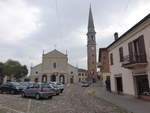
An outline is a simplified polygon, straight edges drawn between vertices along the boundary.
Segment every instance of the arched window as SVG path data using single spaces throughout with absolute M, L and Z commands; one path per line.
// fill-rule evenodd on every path
M 94 41 L 94 36 L 92 34 L 91 39 L 92 40 Z
M 56 68 L 56 63 L 53 63 L 53 68 Z

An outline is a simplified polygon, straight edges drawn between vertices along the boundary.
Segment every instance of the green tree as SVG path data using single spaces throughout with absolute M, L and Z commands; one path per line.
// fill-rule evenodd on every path
M 8 60 L 4 65 L 3 71 L 5 75 L 12 77 L 15 77 L 18 81 L 18 79 L 23 77 L 27 75 L 28 71 L 26 66 L 24 64 L 23 66 L 17 61 L 12 60 Z
M 25 65 L 18 67 L 18 69 L 17 70 L 15 75 L 14 73 L 14 77 L 17 79 L 24 77 L 28 74 L 28 70 L 26 66 L 27 65 Z
M 0 63 L 0 85 L 3 81 L 3 76 L 4 78 L 3 69 L 4 65 L 1 61 Z
M 0 77 L 4 76 L 3 75 L 3 69 L 4 65 L 1 61 L 0 64 Z

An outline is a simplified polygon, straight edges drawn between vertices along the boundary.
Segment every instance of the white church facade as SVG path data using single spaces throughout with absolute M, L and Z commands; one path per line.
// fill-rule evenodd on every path
M 33 67 L 31 67 L 31 69 L 30 78 L 32 82 L 48 82 L 53 81 L 60 82 L 64 84 L 69 83 L 77 83 L 78 81 L 78 68 L 75 67 L 68 63 L 68 56 L 55 49 L 55 50 L 52 51 L 42 55 L 42 63 L 37 65 Z

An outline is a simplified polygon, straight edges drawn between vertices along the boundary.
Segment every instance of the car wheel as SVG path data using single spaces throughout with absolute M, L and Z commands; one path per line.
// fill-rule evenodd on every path
M 4 91 L 0 90 L 0 94 L 3 94 L 3 92 Z
M 10 94 L 15 94 L 15 92 L 16 91 L 12 90 L 11 89 Z
M 58 95 L 59 95 L 59 93 L 55 94 Z
M 49 96 L 49 99 L 52 99 L 53 96 Z
M 23 91 L 21 95 L 23 96 L 21 97 L 26 97 L 26 96 L 24 92 Z
M 38 101 L 40 99 L 40 95 L 38 94 L 36 94 L 35 97 Z

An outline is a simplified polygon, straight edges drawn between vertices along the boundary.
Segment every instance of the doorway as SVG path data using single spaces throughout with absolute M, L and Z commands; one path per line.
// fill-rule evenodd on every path
M 116 83 L 117 93 L 120 94 L 123 92 L 122 77 L 116 77 Z
M 138 75 L 140 76 L 135 76 L 136 86 L 137 91 L 137 95 L 144 95 L 144 92 L 149 92 L 149 88 L 148 75 Z
M 73 84 L 74 83 L 74 79 L 73 75 L 70 79 L 70 83 Z
M 64 75 L 60 75 L 59 78 L 59 82 L 63 84 L 65 83 L 65 76 Z
M 52 75 L 51 77 L 51 81 L 54 82 L 56 82 L 56 75 Z
M 47 82 L 47 75 L 44 74 L 42 77 L 42 82 Z

